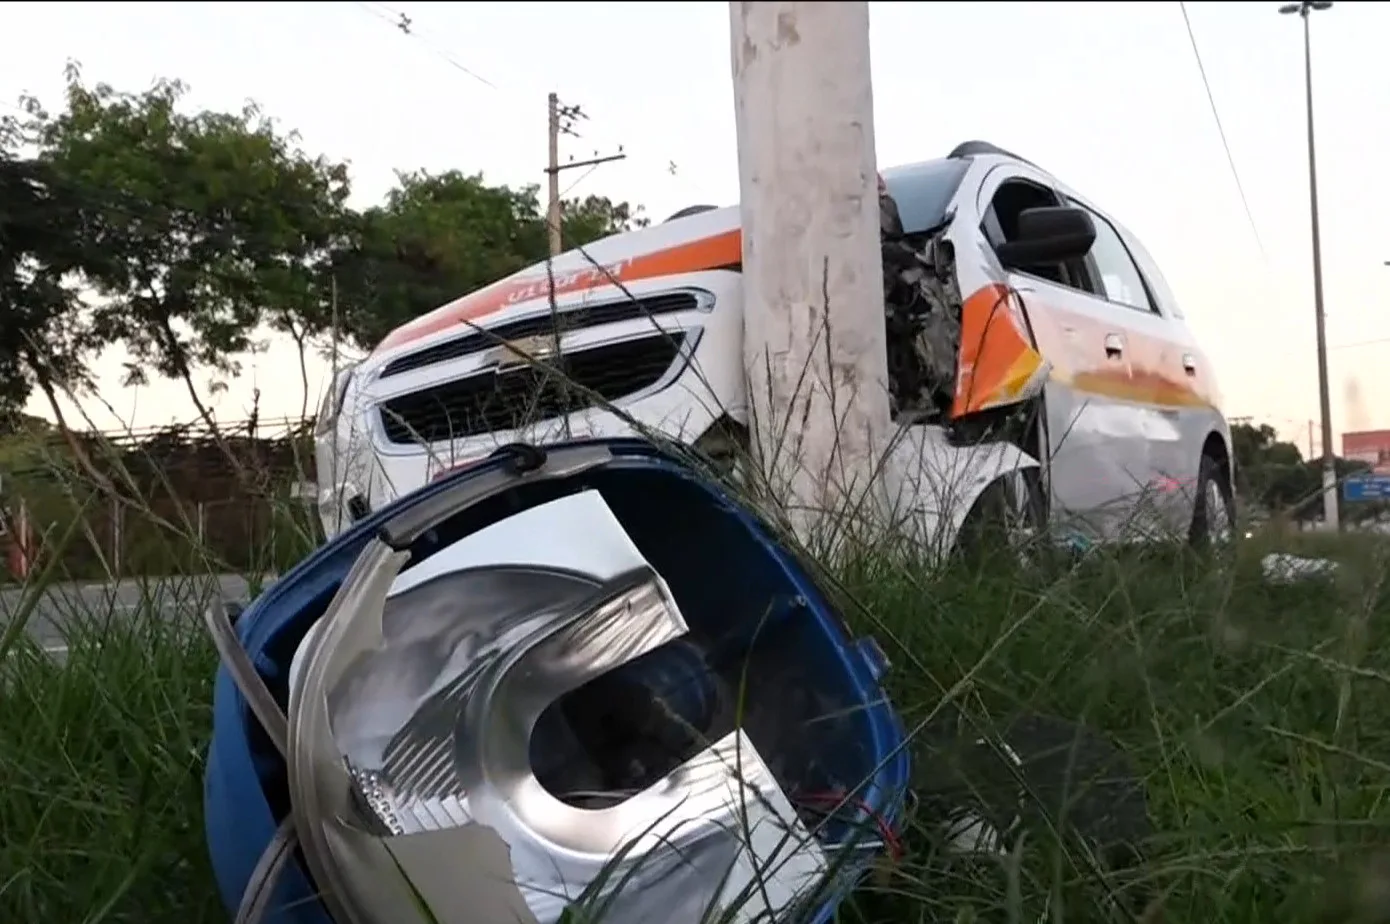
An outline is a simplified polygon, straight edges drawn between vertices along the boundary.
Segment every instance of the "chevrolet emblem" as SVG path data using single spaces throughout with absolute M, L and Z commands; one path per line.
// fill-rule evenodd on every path
M 499 371 L 503 369 L 544 362 L 557 356 L 556 341 L 555 336 L 542 334 L 504 342 L 492 349 L 487 356 L 487 364 L 496 366 Z

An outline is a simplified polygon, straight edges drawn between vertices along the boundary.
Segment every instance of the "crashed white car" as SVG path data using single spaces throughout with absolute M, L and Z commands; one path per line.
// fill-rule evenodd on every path
M 882 171 L 885 314 L 892 407 L 903 429 L 893 470 L 944 502 L 911 507 L 922 533 L 950 545 L 975 515 L 1049 528 L 1053 537 L 1087 543 L 1158 534 L 1187 536 L 1197 542 L 1229 535 L 1233 514 L 1231 446 L 1213 372 L 1154 261 L 1133 235 L 1082 196 L 1030 162 L 985 142 L 966 142 L 943 158 Z M 736 451 L 746 432 L 739 210 L 730 208 L 691 208 L 659 225 L 616 235 L 489 285 L 401 326 L 333 386 L 320 411 L 317 447 L 320 515 L 328 535 L 442 473 L 511 442 L 631 435 L 637 425 L 702 450 L 716 460 Z

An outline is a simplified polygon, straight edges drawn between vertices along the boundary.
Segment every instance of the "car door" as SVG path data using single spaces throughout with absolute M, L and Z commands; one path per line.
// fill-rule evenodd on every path
M 1181 361 L 1183 345 L 1174 341 L 1171 320 L 1163 316 L 1117 225 L 1095 208 L 1073 196 L 1065 196 L 1066 204 L 1088 211 L 1097 233 L 1088 260 L 1110 330 L 1106 337 L 1119 337 L 1129 366 L 1130 384 L 1120 403 L 1125 410 L 1126 429 L 1134 443 L 1132 482 L 1116 504 L 1124 538 L 1150 538 L 1170 534 L 1180 517 L 1185 449 L 1183 414 L 1188 389 L 1172 374 Z
M 1100 294 L 1098 273 L 1089 258 L 1074 265 L 1008 271 L 1008 283 L 1019 295 L 1037 348 L 1053 367 L 1043 393 L 1047 436 L 1047 475 L 1052 523 L 1062 535 L 1077 534 L 1094 539 L 1113 539 L 1124 533 L 1133 497 L 1150 478 L 1150 460 L 1145 437 L 1133 405 L 1132 359 L 1139 344 L 1133 341 L 1132 309 L 1118 307 Z M 983 235 L 994 245 L 1008 238 L 1016 213 L 1027 206 L 1064 204 L 1062 197 L 1047 176 L 1013 164 L 998 167 L 987 176 L 979 193 Z
M 1215 374 L 1155 261 L 1135 236 L 1118 223 L 1113 222 L 1147 288 L 1156 321 L 1144 320 L 1151 337 L 1150 373 L 1142 383 L 1148 393 L 1145 397 L 1161 417 L 1178 428 L 1177 439 L 1155 440 L 1149 445 L 1159 477 L 1155 495 L 1162 502 L 1168 527 L 1182 535 L 1191 525 L 1202 454 L 1209 436 L 1225 434 L 1227 429 L 1220 408 L 1220 396 Z

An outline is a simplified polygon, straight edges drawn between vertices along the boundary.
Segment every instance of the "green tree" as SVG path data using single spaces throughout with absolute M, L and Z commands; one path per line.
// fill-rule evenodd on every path
M 1273 427 L 1266 424 L 1255 425 L 1238 422 L 1230 427 L 1230 432 L 1236 468 L 1239 476 L 1248 476 L 1261 465 L 1263 456 L 1270 446 L 1277 442 L 1277 434 Z M 1297 454 L 1297 446 L 1292 447 Z
M 1235 424 L 1231 427 L 1232 447 L 1235 455 L 1238 491 L 1268 510 L 1290 513 L 1297 519 L 1307 520 L 1322 516 L 1322 458 L 1305 460 L 1295 443 L 1280 441 L 1274 428 L 1268 425 Z M 1343 517 L 1351 520 L 1372 519 L 1382 514 L 1382 504 L 1343 504 Z M 1333 462 L 1338 481 L 1367 470 L 1369 466 L 1363 462 L 1334 457 Z
M 1242 495 L 1270 510 L 1283 510 L 1297 506 L 1312 492 L 1317 490 L 1317 482 L 1309 480 L 1309 471 L 1296 444 L 1279 440 L 1273 427 L 1266 425 L 1237 424 L 1231 427 L 1231 433 L 1238 489 Z
M 0 429 L 16 429 L 23 421 L 22 410 L 36 389 L 46 397 L 51 410 L 61 418 L 57 397 L 60 392 L 83 390 L 88 384 L 87 363 L 103 345 L 90 324 L 79 295 L 75 276 L 101 259 L 100 253 L 89 248 L 80 231 L 87 219 L 82 198 L 73 194 L 49 165 L 19 152 L 34 145 L 35 114 L 42 115 L 32 100 L 24 103 L 31 116 L 0 118 Z
M 548 255 L 548 233 L 536 186 L 515 189 L 487 184 L 481 175 L 450 171 L 437 175 L 421 172 L 398 174 L 399 183 L 383 206 L 366 210 L 355 218 L 349 241 L 333 256 L 332 267 L 342 304 L 341 322 L 347 336 L 362 348 L 371 348 L 395 327 L 452 300 L 542 260 Z M 638 209 L 600 196 L 562 202 L 563 229 L 567 246 L 580 246 L 616 232 L 646 224 Z
M 647 226 L 649 222 L 640 206 L 634 207 L 625 202 L 614 202 L 607 197 L 590 195 L 580 199 L 565 200 L 561 202 L 563 240 L 566 247 L 582 246 L 617 232 Z M 538 214 L 536 221 L 544 228 L 545 222 L 543 214 Z M 543 254 L 537 259 L 545 259 Z
M 121 93 L 106 85 L 85 86 L 75 68 L 70 68 L 64 110 L 54 115 L 36 112 L 30 127 L 40 149 L 38 160 L 62 183 L 66 195 L 81 201 L 82 221 L 71 229 L 87 258 L 79 268 L 84 279 L 101 297 L 87 309 L 91 332 L 98 342 L 123 344 L 130 353 L 129 380 L 138 381 L 150 372 L 183 381 L 202 416 L 212 420 L 192 377 L 199 367 L 235 374 L 235 356 L 251 347 L 261 324 L 298 332 L 322 313 L 322 264 L 342 233 L 348 185 L 346 167 L 301 152 L 292 133 L 283 133 L 251 103 L 238 113 L 184 112 L 178 107 L 186 88 L 176 81 L 160 81 L 143 94 Z
M 212 418 L 194 378 L 201 369 L 235 375 L 238 355 L 255 346 L 266 328 L 294 338 L 304 356 L 313 341 L 331 332 L 367 348 L 401 323 L 535 262 L 548 254 L 548 236 L 537 188 L 488 185 L 480 175 L 404 173 L 384 204 L 357 213 L 346 206 L 349 188 L 346 166 L 303 152 L 294 133 L 283 130 L 251 104 L 234 113 L 188 110 L 182 83 L 163 80 L 138 95 L 86 83 L 73 65 L 60 111 L 47 112 L 34 99 L 24 100 L 24 115 L 0 121 L 0 392 L 0 414 L 16 411 L 38 387 L 58 413 L 55 395 L 87 386 L 86 363 L 104 346 L 119 344 L 129 352 L 128 382 L 156 374 L 181 381 L 206 421 Z M 562 203 L 566 244 L 576 246 L 647 222 L 639 209 L 592 195 Z M 78 292 L 96 295 L 84 304 Z

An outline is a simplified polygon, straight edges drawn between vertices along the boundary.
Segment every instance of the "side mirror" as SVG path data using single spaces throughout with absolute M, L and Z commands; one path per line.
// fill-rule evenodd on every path
M 1091 216 L 1083 209 L 1067 206 L 1047 206 L 1025 209 L 1019 214 L 1016 238 L 998 246 L 995 253 L 1008 269 L 1060 263 L 1084 257 L 1090 250 L 1096 238 L 1096 230 Z

